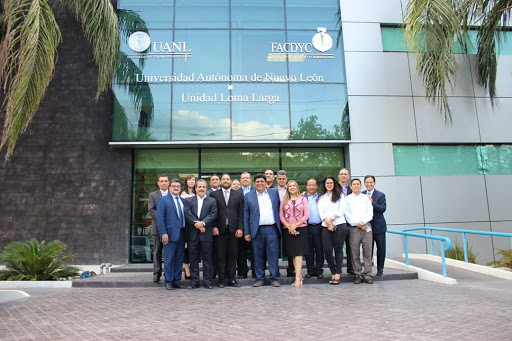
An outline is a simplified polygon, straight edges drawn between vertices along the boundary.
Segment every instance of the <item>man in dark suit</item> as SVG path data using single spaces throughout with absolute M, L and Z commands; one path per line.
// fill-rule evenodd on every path
M 352 191 L 349 185 L 350 175 L 348 168 L 342 168 L 339 172 L 338 179 L 340 185 L 342 189 L 342 196 L 345 197 L 351 194 Z M 352 262 L 352 255 L 351 251 L 350 246 L 349 234 L 346 235 L 345 242 L 345 248 L 347 259 L 346 257 L 347 271 L 348 274 L 355 275 L 355 274 Z
M 211 193 L 210 197 L 215 199 L 217 204 L 217 217 L 213 229 L 213 235 L 218 236 L 216 248 L 217 256 L 217 262 L 216 266 L 219 278 L 219 287 L 223 288 L 226 284 L 229 286 L 240 287 L 235 278 L 236 270 L 236 263 L 238 254 L 238 238 L 243 238 L 243 205 L 244 197 L 242 193 L 231 189 L 231 179 L 229 174 L 222 174 L 221 181 L 221 189 Z
M 248 269 L 247 262 L 248 258 L 253 265 L 252 246 L 250 242 L 247 242 L 243 237 L 238 240 L 238 249 L 237 268 L 238 278 L 247 278 L 248 274 Z M 244 196 L 252 190 L 254 190 L 254 186 L 251 186 L 252 181 L 250 173 L 246 172 L 243 172 L 240 177 L 241 187 L 238 191 L 244 195 Z
M 213 275 L 212 268 L 213 238 L 212 229 L 217 213 L 216 200 L 206 195 L 207 187 L 206 181 L 199 179 L 195 184 L 196 196 L 185 199 L 185 215 L 187 223 L 187 240 L 190 260 L 191 282 L 191 288 L 199 288 L 199 259 L 202 258 L 203 270 L 203 284 L 205 288 L 212 289 L 212 279 Z
M 373 209 L 373 219 L 371 222 L 373 235 L 373 239 L 376 245 L 377 251 L 377 276 L 381 276 L 383 274 L 386 252 L 386 237 L 387 225 L 383 214 L 386 210 L 386 198 L 384 193 L 375 189 L 375 177 L 371 175 L 367 175 L 364 179 L 364 183 L 366 190 L 362 193 L 367 195 L 372 203 Z M 373 243 L 372 245 L 372 255 L 373 253 Z
M 160 279 L 162 272 L 162 244 L 157 223 L 157 205 L 160 198 L 164 196 L 168 195 L 169 179 L 167 175 L 163 174 L 158 177 L 157 183 L 159 190 L 150 193 L 148 203 L 148 212 L 152 219 L 151 231 L 153 243 L 153 282 L 158 283 Z
M 279 217 L 279 197 L 277 191 L 270 188 L 266 188 L 266 179 L 264 174 L 256 174 L 254 178 L 255 191 L 252 191 L 245 195 L 244 200 L 244 237 L 249 243 L 252 239 L 254 260 L 253 269 L 257 279 L 253 286 L 258 288 L 264 284 L 265 276 L 265 258 L 267 259 L 270 272 L 270 277 L 271 285 L 275 287 L 279 287 L 279 268 L 278 264 L 279 250 L 279 236 L 281 232 L 281 225 Z
M 181 186 L 179 179 L 172 179 L 170 183 L 170 195 L 162 196 L 158 202 L 157 211 L 157 223 L 159 232 L 163 246 L 164 254 L 165 288 L 171 290 L 178 288 L 182 288 L 180 285 L 181 275 L 184 257 L 185 231 L 185 217 L 183 207 L 184 205 L 183 200 L 180 196 Z

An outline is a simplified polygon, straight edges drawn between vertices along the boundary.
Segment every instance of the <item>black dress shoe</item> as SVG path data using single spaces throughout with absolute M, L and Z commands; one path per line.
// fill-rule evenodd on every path
M 172 285 L 168 284 L 166 284 L 165 287 L 166 290 L 174 290 L 175 289 Z
M 240 279 L 244 279 L 249 277 L 246 275 L 238 275 L 237 278 Z
M 233 281 L 228 281 L 227 286 L 234 287 L 240 287 L 240 284 L 235 280 L 231 280 Z
M 186 288 L 190 289 L 195 289 L 199 288 L 199 285 L 191 285 Z
M 204 285 L 204 288 L 209 289 L 213 289 L 213 286 L 210 284 L 206 285 Z
M 158 283 L 160 280 L 160 276 L 155 274 L 153 277 L 153 281 L 154 283 Z
M 184 289 L 187 288 L 178 284 L 172 284 L 172 287 L 175 289 Z
M 224 288 L 225 287 L 224 282 L 219 282 L 218 285 L 219 288 Z
M 324 275 L 322 274 L 320 274 L 316 277 L 319 279 L 323 279 L 324 277 Z
M 306 278 L 310 278 L 313 277 L 309 274 L 306 274 L 305 277 Z
M 383 274 L 383 270 L 379 270 L 378 269 L 377 276 L 382 276 Z

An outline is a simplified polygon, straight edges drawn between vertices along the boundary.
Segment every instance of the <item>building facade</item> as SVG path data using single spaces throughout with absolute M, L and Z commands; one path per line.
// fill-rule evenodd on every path
M 348 167 L 355 178 L 370 174 L 377 176 L 377 188 L 387 194 L 386 218 L 391 229 L 428 225 L 479 230 L 512 232 L 512 217 L 505 208 L 505 195 L 512 186 L 512 138 L 509 133 L 512 86 L 512 57 L 506 47 L 500 53 L 498 68 L 498 104 L 493 112 L 488 95 L 475 82 L 474 55 L 459 55 L 460 69 L 455 87 L 450 95 L 454 123 L 446 124 L 434 105 L 425 101 L 423 88 L 415 73 L 415 56 L 406 51 L 400 27 L 406 1 L 271 0 L 254 2 L 249 0 L 119 0 L 117 4 L 122 21 L 122 58 L 112 92 L 95 103 L 95 71 L 89 46 L 83 41 L 78 24 L 61 12 L 59 24 L 66 26 L 55 77 L 34 120 L 20 140 L 13 157 L 0 167 L 2 216 L 0 243 L 31 238 L 64 240 L 78 256 L 78 263 L 104 263 L 150 262 L 151 246 L 145 228 L 150 222 L 147 210 L 148 193 L 155 190 L 158 173 L 183 179 L 189 174 L 208 179 L 214 173 L 230 172 L 235 179 L 243 171 L 255 172 L 284 169 L 302 185 L 310 177 L 336 176 L 341 167 Z M 507 247 L 507 240 L 470 236 L 469 241 L 481 264 L 493 259 L 494 249 Z M 388 235 L 388 256 L 400 256 L 403 250 L 400 238 Z M 414 251 L 425 252 L 426 244 L 421 239 L 411 241 Z

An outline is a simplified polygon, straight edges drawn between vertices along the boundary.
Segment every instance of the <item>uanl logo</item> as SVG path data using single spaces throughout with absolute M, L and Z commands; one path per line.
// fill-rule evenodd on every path
M 150 37 L 146 32 L 138 31 L 131 34 L 128 40 L 128 46 L 135 52 L 139 54 L 129 55 L 130 58 L 190 58 L 192 50 L 187 46 L 187 42 L 172 42 L 160 41 L 152 42 Z
M 287 42 L 283 43 L 275 42 L 271 42 L 271 51 L 268 55 L 268 61 L 284 61 L 287 59 L 291 61 L 303 61 L 306 59 L 333 59 L 335 54 L 330 54 L 324 53 L 331 49 L 333 45 L 333 39 L 327 32 L 326 27 L 317 27 L 317 33 L 312 38 L 311 42 Z M 313 48 L 317 51 L 322 53 L 315 53 Z

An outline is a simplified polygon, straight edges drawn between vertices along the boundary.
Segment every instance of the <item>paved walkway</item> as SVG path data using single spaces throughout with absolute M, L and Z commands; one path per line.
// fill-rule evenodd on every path
M 449 286 L 416 280 L 382 281 L 370 285 L 346 283 L 336 286 L 325 284 L 310 284 L 298 289 L 290 286 L 253 288 L 249 287 L 238 288 L 182 290 L 167 291 L 162 288 L 118 288 L 114 289 L 88 288 L 26 290 L 32 297 L 0 305 L 0 340 L 240 340 L 435 340 L 507 340 L 512 333 L 512 299 L 510 282 L 463 271 L 465 278 L 457 278 L 454 269 L 450 267 L 447 272 L 460 281 L 458 285 Z

